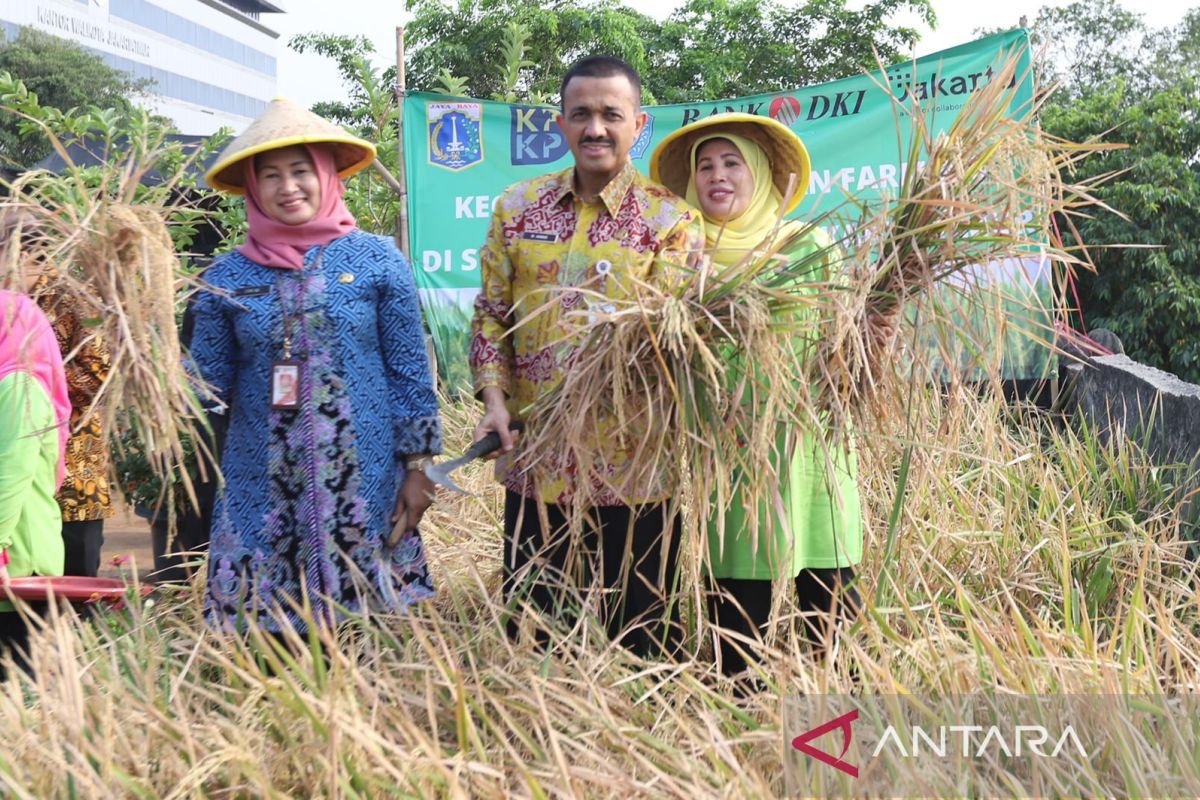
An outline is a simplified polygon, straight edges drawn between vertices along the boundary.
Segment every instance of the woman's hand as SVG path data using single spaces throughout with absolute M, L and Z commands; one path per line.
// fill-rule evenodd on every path
M 0 549 L 0 585 L 8 582 L 8 565 L 10 558 L 7 549 Z
M 406 477 L 399 491 L 395 510 L 392 516 L 394 531 L 405 533 L 416 528 L 426 511 L 433 503 L 435 486 L 422 471 L 411 470 L 407 472 Z

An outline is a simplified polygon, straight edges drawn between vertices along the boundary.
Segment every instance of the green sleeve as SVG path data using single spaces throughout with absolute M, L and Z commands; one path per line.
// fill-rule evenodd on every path
M 44 412 L 49 410 L 48 398 L 32 376 L 19 371 L 0 379 L 0 548 L 9 548 L 12 544 L 24 503 L 40 465 L 42 439 L 37 433 L 53 420 Z

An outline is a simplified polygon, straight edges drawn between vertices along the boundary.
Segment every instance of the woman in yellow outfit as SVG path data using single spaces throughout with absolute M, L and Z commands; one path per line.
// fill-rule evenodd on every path
M 862 523 L 853 453 L 827 453 L 818 436 L 808 430 L 788 430 L 776 442 L 777 465 L 791 452 L 787 466 L 778 470 L 782 516 L 774 503 L 763 503 L 758 510 L 758 536 L 749 528 L 751 516 L 741 500 L 735 475 L 733 501 L 721 520 L 709 520 L 707 570 L 717 589 L 710 594 L 709 615 L 717 627 L 751 639 L 760 638 L 768 623 L 774 581 L 793 580 L 809 637 L 820 641 L 835 609 L 858 609 L 858 596 L 848 585 L 862 556 Z M 717 267 L 735 265 L 752 251 L 770 246 L 776 239 L 805 232 L 806 224 L 795 220 L 779 224 L 780 217 L 793 212 L 805 192 L 811 167 L 805 145 L 790 129 L 772 119 L 745 114 L 721 114 L 693 124 L 670 135 L 659 144 L 651 158 L 650 175 L 703 211 L 709 257 Z M 720 668 L 728 676 L 746 669 L 745 652 L 732 636 L 721 635 L 718 655 Z M 802 241 L 788 252 L 793 257 L 835 252 L 827 235 L 817 226 L 808 226 Z M 794 173 L 797 187 L 790 202 L 784 205 L 784 194 Z M 824 258 L 825 269 L 811 276 L 812 282 L 828 281 L 829 260 Z

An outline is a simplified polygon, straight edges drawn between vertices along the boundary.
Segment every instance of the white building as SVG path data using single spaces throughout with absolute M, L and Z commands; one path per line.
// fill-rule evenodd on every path
M 12 40 L 22 26 L 30 26 L 75 42 L 103 58 L 108 65 L 154 82 L 148 104 L 153 110 L 173 119 L 182 134 L 207 135 L 225 125 L 242 131 L 275 95 L 278 34 L 259 22 L 259 14 L 283 11 L 276 3 L 261 0 L 0 0 L 0 35 Z

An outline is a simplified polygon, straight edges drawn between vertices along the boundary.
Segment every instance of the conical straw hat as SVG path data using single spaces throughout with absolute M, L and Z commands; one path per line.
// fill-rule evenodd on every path
M 659 143 L 651 155 L 650 166 L 650 179 L 662 184 L 679 196 L 685 196 L 691 172 L 690 156 L 693 146 L 698 139 L 723 132 L 741 135 L 760 145 L 764 150 L 771 166 L 774 183 L 786 198 L 790 174 L 795 174 L 797 179 L 796 188 L 783 214 L 790 213 L 798 206 L 807 190 L 811 168 L 808 152 L 799 136 L 783 124 L 771 118 L 738 112 L 713 115 L 672 132 Z
M 375 146 L 348 133 L 338 126 L 283 97 L 276 97 L 250 126 L 227 146 L 215 164 L 205 175 L 206 182 L 213 188 L 236 194 L 244 194 L 245 188 L 242 162 L 251 156 L 270 150 L 300 144 L 323 143 L 331 146 L 339 177 L 344 178 L 354 175 L 369 166 L 375 158 Z

